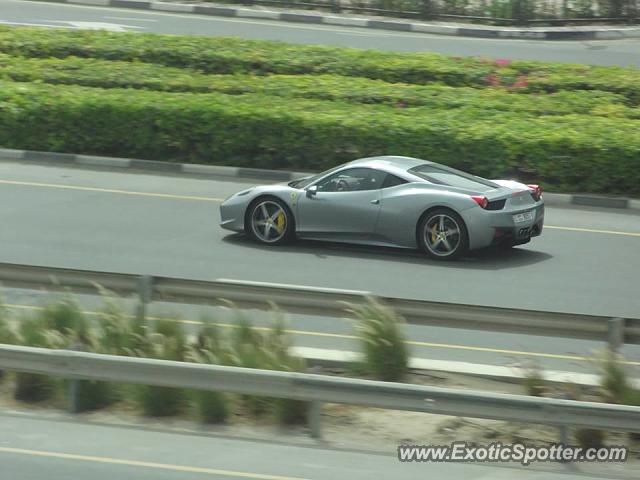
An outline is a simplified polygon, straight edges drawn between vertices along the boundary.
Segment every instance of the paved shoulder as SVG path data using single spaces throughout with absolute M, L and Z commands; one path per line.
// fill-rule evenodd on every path
M 0 413 L 3 433 L 0 454 L 3 474 L 8 478 L 61 480 L 88 478 L 95 480 L 111 480 L 115 478 L 184 480 L 210 478 L 232 478 L 264 480 L 332 480 L 336 479 L 365 480 L 377 479 L 420 480 L 427 478 L 446 478 L 450 480 L 574 480 L 586 477 L 556 464 L 542 470 L 529 468 L 488 465 L 429 463 L 400 463 L 393 451 L 387 455 L 327 448 L 304 441 L 293 443 L 284 436 L 267 441 L 253 441 L 213 435 L 194 435 L 112 426 L 9 415 Z M 599 479 L 613 478 L 599 475 Z

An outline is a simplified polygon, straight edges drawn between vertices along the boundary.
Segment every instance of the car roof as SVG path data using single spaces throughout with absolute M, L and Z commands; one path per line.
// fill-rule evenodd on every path
M 399 156 L 377 156 L 375 157 L 369 157 L 355 160 L 346 164 L 345 166 L 354 167 L 365 167 L 381 169 L 390 172 L 403 174 L 407 172 L 407 170 L 420 165 L 433 164 L 433 162 L 411 157 Z

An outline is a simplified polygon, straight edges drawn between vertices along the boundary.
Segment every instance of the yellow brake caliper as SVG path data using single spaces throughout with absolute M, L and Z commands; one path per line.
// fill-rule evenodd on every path
M 276 222 L 276 227 L 279 233 L 280 233 L 284 230 L 285 224 L 285 216 L 283 212 L 280 212 L 277 217 Z
M 436 234 L 437 228 L 436 224 L 434 223 L 431 230 L 431 235 L 432 243 L 436 243 L 435 242 L 437 238 Z

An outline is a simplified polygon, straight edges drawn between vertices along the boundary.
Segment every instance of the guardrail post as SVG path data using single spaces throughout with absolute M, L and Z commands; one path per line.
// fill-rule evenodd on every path
M 146 308 L 147 304 L 151 301 L 152 297 L 153 283 L 153 277 L 148 275 L 144 275 L 138 278 L 138 290 L 137 290 L 139 302 L 138 303 L 136 312 L 136 316 L 139 321 L 143 321 L 146 317 Z
M 569 427 L 565 425 L 559 425 L 559 443 L 565 446 L 570 445 Z M 569 394 L 563 391 L 558 398 L 566 400 L 571 398 Z
M 79 380 L 75 379 L 70 379 L 68 385 L 69 405 L 69 409 L 70 413 L 74 413 L 74 414 L 79 412 L 78 396 L 79 388 Z
M 69 379 L 68 389 L 69 401 L 69 409 L 70 413 L 77 413 L 80 411 L 79 398 L 78 399 L 79 393 L 80 380 L 71 378 L 73 379 Z M 86 351 L 85 346 L 80 342 L 75 342 L 68 350 L 81 352 Z
M 613 352 L 618 352 L 620 348 L 624 342 L 624 318 L 611 318 L 608 323 L 608 345 L 609 349 Z
M 570 441 L 569 436 L 569 428 L 565 425 L 563 425 L 559 427 L 560 438 L 560 442 L 559 443 L 566 446 L 569 445 Z
M 314 400 L 310 402 L 308 413 L 308 422 L 312 438 L 319 439 L 321 438 L 321 416 L 322 404 L 318 401 Z

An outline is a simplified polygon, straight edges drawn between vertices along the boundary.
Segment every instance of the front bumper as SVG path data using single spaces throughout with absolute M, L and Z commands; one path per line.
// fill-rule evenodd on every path
M 220 225 L 222 228 L 236 232 L 244 232 L 244 215 L 246 207 L 246 201 L 238 201 L 232 197 L 220 205 Z

